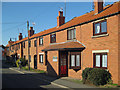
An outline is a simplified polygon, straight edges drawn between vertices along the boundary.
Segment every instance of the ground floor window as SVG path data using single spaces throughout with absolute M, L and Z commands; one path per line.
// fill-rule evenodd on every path
M 95 53 L 93 54 L 94 60 L 94 67 L 101 68 L 107 68 L 107 53 Z
M 39 63 L 43 63 L 43 55 L 41 55 L 43 54 L 39 55 Z
M 71 52 L 70 57 L 70 68 L 77 69 L 81 67 L 81 53 L 79 52 Z

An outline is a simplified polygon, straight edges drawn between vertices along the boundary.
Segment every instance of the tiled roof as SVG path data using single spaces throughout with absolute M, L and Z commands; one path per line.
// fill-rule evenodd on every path
M 6 47 L 9 47 L 11 45 L 7 44 Z
M 87 13 L 81 16 L 75 18 L 69 21 L 61 26 L 57 28 L 58 27 L 51 28 L 49 29 L 36 34 L 35 34 L 29 38 L 32 38 L 44 35 L 57 31 L 62 30 L 60 29 L 65 29 L 71 27 L 75 25 L 81 24 L 92 20 L 100 18 L 106 16 L 119 12 L 120 12 L 120 1 L 118 2 L 117 2 L 111 5 L 106 6 L 102 12 L 98 14 L 94 15 L 94 11 L 92 11 L 89 13 Z M 21 40 L 16 41 L 14 44 L 17 43 L 21 42 L 28 39 L 26 38 L 28 37 L 25 38 Z
M 78 49 L 76 50 L 81 49 L 85 48 L 83 45 L 78 42 L 65 42 L 67 43 L 56 44 L 50 45 L 43 49 L 42 51 L 46 51 L 59 50 L 67 50 Z

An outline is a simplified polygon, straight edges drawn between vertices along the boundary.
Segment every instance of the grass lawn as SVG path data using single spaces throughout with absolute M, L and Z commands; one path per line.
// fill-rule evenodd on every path
M 116 84 L 105 84 L 107 85 L 100 86 L 98 87 L 105 88 L 120 88 L 120 85 Z
M 30 68 L 30 72 L 31 71 L 39 73 L 47 73 L 43 70 L 41 70 Z M 29 70 L 28 66 L 24 66 L 26 67 L 22 67 L 23 70 Z

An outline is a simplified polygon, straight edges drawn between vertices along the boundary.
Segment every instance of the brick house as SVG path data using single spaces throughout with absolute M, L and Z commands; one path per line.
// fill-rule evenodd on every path
M 34 34 L 33 26 L 32 28 L 31 26 L 29 31 L 28 31 L 30 39 L 29 46 L 30 50 L 30 54 L 29 58 L 31 62 L 30 61 L 30 66 L 37 69 L 44 70 L 48 72 L 48 74 L 56 76 L 65 76 L 77 78 L 82 78 L 82 72 L 86 67 L 101 68 L 107 69 L 112 74 L 112 78 L 114 83 L 120 84 L 120 54 L 120 6 L 119 8 L 120 2 L 115 2 L 114 4 L 103 7 L 103 2 L 98 2 L 98 0 L 94 1 L 95 10 L 75 18 L 66 23 L 65 22 L 65 18 L 63 15 L 63 11 L 59 11 L 59 14 L 57 18 L 57 26 L 41 32 L 36 34 Z M 22 57 L 28 59 L 28 45 L 27 36 L 26 38 L 22 38 L 22 33 L 20 33 L 19 36 L 19 40 L 13 43 L 8 49 L 14 51 L 9 53 L 11 55 L 15 53 L 16 53 L 17 56 Z

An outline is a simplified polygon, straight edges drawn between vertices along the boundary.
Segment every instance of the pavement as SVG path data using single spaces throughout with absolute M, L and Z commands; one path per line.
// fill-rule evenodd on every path
M 11 67 L 8 65 L 3 65 L 2 76 L 3 74 L 2 80 L 2 84 L 3 82 L 2 88 L 37 88 L 44 89 L 61 88 L 73 90 L 76 88 L 97 88 L 94 86 L 92 86 L 80 83 L 77 83 L 70 80 L 68 79 L 72 79 L 74 78 L 64 77 L 61 78 L 49 76 L 47 74 L 43 73 L 38 73 L 24 70 L 20 70 L 20 69 L 15 67 Z

